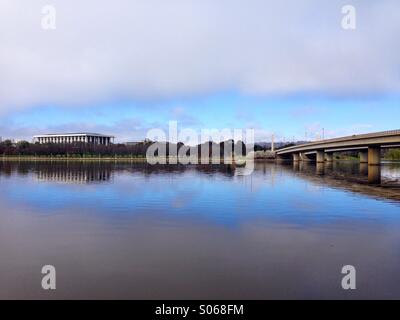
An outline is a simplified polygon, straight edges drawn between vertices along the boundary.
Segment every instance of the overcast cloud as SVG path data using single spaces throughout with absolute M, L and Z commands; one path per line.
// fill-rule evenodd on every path
M 304 92 L 334 95 L 356 95 L 399 92 L 400 56 L 400 20 L 398 16 L 400 4 L 397 0 L 359 1 L 282 0 L 278 1 L 258 0 L 122 0 L 107 1 L 95 0 L 77 1 L 0 0 L 0 113 L 42 104 L 75 105 L 89 104 L 116 99 L 168 98 L 232 90 L 251 95 L 283 95 Z M 350 2 L 357 8 L 357 30 L 344 31 L 341 26 L 341 7 Z M 42 5 L 53 4 L 57 11 L 57 29 L 53 31 L 41 29 Z

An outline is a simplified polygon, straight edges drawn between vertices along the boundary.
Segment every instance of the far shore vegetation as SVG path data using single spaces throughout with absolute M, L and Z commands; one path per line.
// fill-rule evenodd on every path
M 14 143 L 10 140 L 6 140 L 0 144 L 0 158 L 12 160 L 46 159 L 63 160 L 67 159 L 92 160 L 97 160 L 130 159 L 141 160 L 146 159 L 147 150 L 154 142 L 147 140 L 133 144 L 119 144 L 99 145 L 80 142 L 65 144 L 48 143 L 46 144 L 32 143 L 25 141 Z M 219 148 L 221 157 L 225 156 L 225 151 L 240 156 L 246 155 L 246 147 L 244 143 L 240 141 L 234 142 L 232 139 L 218 144 L 211 142 L 206 142 L 205 144 L 196 146 L 199 158 L 201 158 L 201 152 L 203 145 L 208 144 L 209 156 L 212 157 L 212 150 L 216 150 L 215 145 Z M 171 149 L 172 156 L 176 156 L 176 151 L 184 152 L 188 155 L 195 154 L 194 148 L 180 143 L 176 144 L 166 143 L 166 156 L 169 156 Z M 158 156 L 157 151 L 155 156 Z
M 147 140 L 132 145 L 122 144 L 97 145 L 79 142 L 68 144 L 58 144 L 50 143 L 46 144 L 32 143 L 26 141 L 22 141 L 15 143 L 10 140 L 6 140 L 0 143 L 0 159 L 7 160 L 86 160 L 122 160 L 141 161 L 146 159 L 146 154 L 147 150 L 154 142 Z M 223 156 L 226 148 L 237 155 L 237 150 L 241 150 L 239 156 L 246 155 L 246 145 L 240 141 L 236 142 L 230 140 L 219 143 L 220 155 Z M 384 160 L 395 161 L 400 161 L 400 148 L 394 148 L 392 149 L 382 149 L 382 156 Z M 349 151 L 348 152 L 336 153 L 335 158 L 339 160 L 356 160 L 360 158 L 357 151 Z M 189 155 L 191 147 L 186 146 L 182 143 L 175 144 L 167 143 L 167 156 L 170 150 L 179 150 L 183 147 Z M 253 149 L 257 152 L 268 151 L 267 147 L 256 144 Z M 211 150 L 216 144 L 213 142 L 207 142 L 210 152 L 209 156 L 212 157 Z M 204 144 L 198 146 L 199 158 L 201 158 L 200 150 Z M 285 145 L 280 148 L 291 146 Z

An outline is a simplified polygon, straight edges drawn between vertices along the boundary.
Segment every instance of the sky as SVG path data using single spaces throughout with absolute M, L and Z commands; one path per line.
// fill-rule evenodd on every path
M 0 137 L 31 140 L 34 134 L 78 132 L 95 132 L 115 135 L 118 142 L 141 140 L 153 128 L 167 129 L 169 121 L 178 121 L 178 129 L 254 129 L 256 141 L 270 141 L 272 134 L 284 141 L 317 139 L 377 131 L 400 129 L 400 40 L 400 3 L 396 0 L 279 0 L 113 0 L 68 0 L 0 0 Z M 355 29 L 344 29 L 342 23 L 348 12 L 341 12 L 344 5 L 351 5 L 355 10 Z

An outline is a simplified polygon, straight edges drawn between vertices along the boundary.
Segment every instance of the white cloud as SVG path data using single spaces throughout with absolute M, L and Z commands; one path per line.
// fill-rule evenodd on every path
M 82 105 L 113 99 L 158 98 L 204 94 L 227 90 L 236 90 L 243 93 L 261 95 L 306 92 L 339 95 L 400 92 L 399 70 L 400 66 L 399 49 L 400 21 L 397 15 L 400 9 L 400 3 L 396 0 L 368 1 L 352 0 L 357 10 L 357 30 L 348 32 L 341 28 L 341 7 L 346 4 L 341 0 L 320 1 L 314 0 L 122 0 L 51 1 L 57 11 L 57 28 L 53 31 L 45 31 L 41 28 L 42 8 L 49 1 L 37 0 L 0 0 L 0 113 L 41 104 Z

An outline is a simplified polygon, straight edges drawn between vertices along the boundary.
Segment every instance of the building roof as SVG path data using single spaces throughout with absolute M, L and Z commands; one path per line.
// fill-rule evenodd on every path
M 114 136 L 101 134 L 95 133 L 60 133 L 56 134 L 50 134 L 34 135 L 34 138 L 49 137 L 53 137 L 70 136 L 92 136 L 103 137 L 107 137 L 114 138 Z

